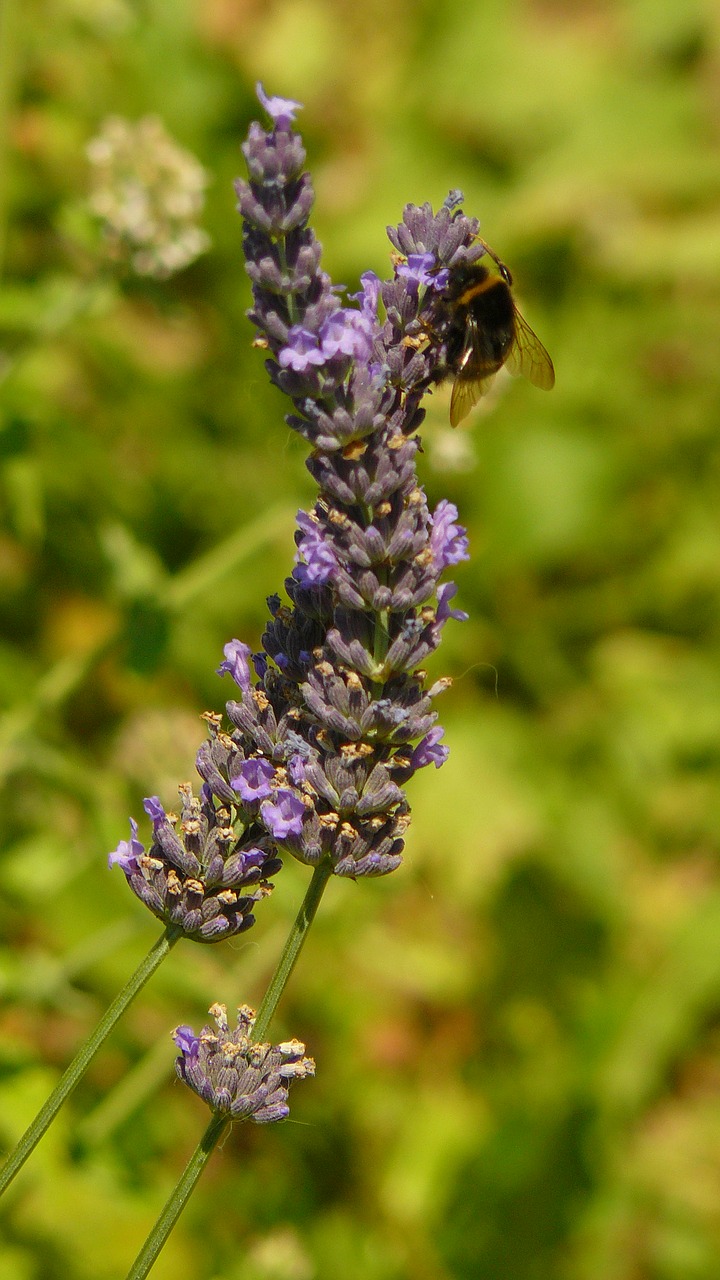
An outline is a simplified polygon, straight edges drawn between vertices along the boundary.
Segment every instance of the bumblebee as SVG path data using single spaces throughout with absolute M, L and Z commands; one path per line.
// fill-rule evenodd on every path
M 450 408 L 450 422 L 453 427 L 458 426 L 489 387 L 495 374 L 504 366 L 514 375 L 524 374 L 538 388 L 551 389 L 556 381 L 551 357 L 517 309 L 511 290 L 513 281 L 509 270 L 485 243 L 480 241 L 496 265 L 497 275 L 480 262 L 453 267 L 441 303 L 446 320 L 446 371 L 454 377 Z

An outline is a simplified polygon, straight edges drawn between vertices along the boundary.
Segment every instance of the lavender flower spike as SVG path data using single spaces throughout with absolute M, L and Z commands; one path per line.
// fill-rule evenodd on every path
M 252 904 L 267 893 L 284 851 L 312 867 L 328 862 L 338 876 L 384 875 L 400 865 L 410 813 L 404 786 L 417 769 L 447 759 L 433 702 L 450 681 L 427 684 L 423 664 L 439 645 L 446 622 L 468 617 L 450 605 L 458 587 L 442 578 L 445 570 L 467 558 L 467 538 L 454 504 L 442 500 L 431 515 L 415 469 L 423 397 L 447 366 L 446 325 L 441 305 L 449 271 L 486 253 L 476 236 L 478 224 L 460 211 L 461 194 L 453 191 L 438 211 L 408 204 L 398 227 L 390 229 L 395 275 L 383 283 L 370 271 L 361 276 L 361 290 L 344 301 L 321 265 L 321 249 L 308 222 L 314 197 L 301 139 L 293 128 L 298 102 L 269 94 L 258 84 L 258 97 L 271 125 L 251 124 L 243 149 L 248 177 L 237 182 L 246 263 L 254 301 L 249 314 L 268 353 L 267 373 L 292 403 L 287 422 L 310 446 L 307 466 L 319 489 L 312 510 L 298 513 L 295 564 L 285 583 L 286 603 L 273 594 L 259 654 L 237 638 L 227 642 L 219 672 L 233 677 L 237 696 L 227 703 L 228 729 L 217 715 L 208 714 L 209 735 L 195 761 L 203 784 L 198 800 L 183 786 L 181 816 L 167 814 L 157 799 L 145 803 L 154 838 L 146 854 L 135 825 L 113 853 L 133 890 L 159 918 L 203 942 L 233 935 L 253 923 Z
M 176 1061 L 176 1070 L 179 1077 L 217 1112 L 223 1112 L 238 1120 L 248 1119 L 257 1124 L 269 1123 L 286 1118 L 289 1113 L 288 1092 L 291 1081 L 315 1075 L 314 1060 L 305 1056 L 305 1045 L 295 1040 L 275 1045 L 255 1043 L 251 1038 L 255 1012 L 247 1006 L 239 1007 L 236 1030 L 230 1032 L 225 1005 L 216 1004 L 209 1009 L 217 1027 L 205 1026 L 197 1038 L 188 1026 L 178 1026 L 173 1037 L 180 1053 Z
M 272 120 L 270 129 L 252 123 L 243 149 L 249 176 L 237 183 L 246 264 L 254 295 L 250 316 L 268 353 L 268 375 L 292 402 L 287 423 L 309 443 L 308 468 L 319 489 L 312 511 L 297 514 L 296 563 L 285 583 L 287 602 L 271 595 L 262 653 L 254 655 L 238 640 L 227 646 L 222 670 L 233 675 L 241 697 L 228 703 L 229 733 L 210 719 L 211 736 L 198 755 L 198 768 L 210 794 L 234 813 L 243 803 L 277 848 L 312 866 L 328 861 L 337 876 L 383 875 L 399 865 L 410 814 L 403 786 L 417 769 L 447 758 L 432 701 L 449 682 L 440 680 L 427 689 L 422 664 L 439 644 L 446 621 L 467 616 L 449 604 L 458 588 L 442 579 L 445 569 L 467 558 L 467 539 L 454 504 L 442 500 L 432 515 L 416 474 L 417 430 L 423 420 L 422 397 L 443 371 L 447 354 L 441 302 L 450 269 L 483 256 L 476 223 L 459 212 L 460 193 L 453 192 L 439 211 L 408 205 L 398 228 L 389 230 L 397 264 L 394 278 L 383 283 L 372 273 L 363 274 L 360 291 L 344 302 L 321 265 L 321 249 L 308 223 L 314 197 L 300 137 L 293 131 L 297 103 L 269 96 L 259 87 L 258 98 Z

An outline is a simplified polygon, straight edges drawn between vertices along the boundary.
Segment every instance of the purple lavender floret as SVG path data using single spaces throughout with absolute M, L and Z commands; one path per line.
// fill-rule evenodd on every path
M 303 821 L 305 814 L 305 807 L 301 799 L 291 791 L 286 789 L 278 789 L 275 793 L 274 799 L 265 801 L 261 807 L 262 818 L 267 828 L 275 839 L 281 842 L 286 840 L 290 836 L 301 836 L 303 827 Z
M 292 124 L 298 105 L 259 93 L 272 122 L 269 130 L 252 123 L 243 149 L 249 176 L 237 183 L 245 256 L 254 295 L 250 317 L 258 331 L 270 378 L 293 402 L 287 421 L 311 446 L 307 466 L 320 491 L 311 511 L 297 514 L 296 565 L 285 583 L 287 603 L 272 595 L 261 656 L 232 640 L 220 670 L 231 674 L 242 696 L 228 703 L 229 733 L 210 720 L 211 735 L 198 754 L 197 768 L 216 800 L 231 807 L 241 801 L 250 807 L 275 845 L 311 866 L 328 859 L 337 876 L 383 875 L 399 866 L 410 814 L 403 786 L 416 770 L 447 759 L 432 701 L 450 682 L 441 680 L 428 689 L 422 665 L 437 647 L 446 621 L 467 617 L 449 604 L 458 588 L 441 580 L 444 570 L 467 558 L 467 539 L 454 504 L 442 500 L 432 514 L 416 474 L 417 430 L 424 417 L 421 399 L 445 370 L 445 322 L 440 304 L 451 267 L 478 259 L 486 251 L 476 238 L 477 222 L 459 212 L 460 194 L 454 191 L 439 211 L 407 205 L 401 225 L 388 231 L 396 252 L 394 279 L 382 283 L 371 271 L 362 275 L 360 291 L 344 302 L 321 265 L 321 249 L 308 223 L 314 197 L 301 141 Z
M 330 581 L 336 574 L 339 566 L 336 552 L 332 540 L 325 535 L 319 522 L 309 514 L 299 510 L 297 517 L 298 528 L 302 536 L 297 540 L 298 558 L 302 557 L 302 562 L 295 576 L 299 582 L 320 584 Z
M 441 292 L 446 288 L 449 277 L 449 272 L 447 268 L 438 268 L 436 257 L 433 253 L 424 253 L 420 254 L 409 254 L 406 262 L 400 262 L 396 269 L 396 277 L 405 281 L 407 289 L 416 292 L 421 288 L 430 288 L 437 292 Z
M 274 1045 L 252 1041 L 255 1012 L 247 1006 L 239 1007 L 236 1028 L 230 1032 L 225 1005 L 215 1004 L 209 1009 L 216 1025 L 204 1027 L 197 1038 L 188 1026 L 178 1026 L 173 1036 L 180 1053 L 176 1061 L 176 1074 L 216 1112 L 224 1113 L 237 1120 L 250 1120 L 257 1124 L 269 1123 L 286 1118 L 289 1114 L 288 1091 L 292 1080 L 315 1076 L 314 1059 L 305 1056 L 305 1045 L 296 1040 Z
M 197 1058 L 200 1046 L 200 1042 L 190 1027 L 186 1025 L 180 1025 L 175 1030 L 173 1034 L 173 1038 L 177 1046 L 185 1059 L 193 1059 Z
M 226 673 L 231 675 L 240 688 L 246 693 L 250 693 L 252 688 L 252 682 L 249 662 L 253 656 L 249 647 L 237 639 L 233 639 L 224 646 L 225 659 L 217 669 L 217 674 L 221 675 Z
M 256 83 L 256 94 L 260 103 L 278 127 L 288 126 L 294 122 L 296 112 L 303 107 L 301 103 L 277 96 L 269 97 L 265 94 L 261 81 Z
M 247 804 L 258 802 L 270 796 L 272 792 L 271 784 L 275 776 L 275 770 L 269 762 L 261 758 L 251 758 L 240 765 L 238 775 L 230 780 L 232 788 L 236 789 L 242 800 Z
M 414 750 L 411 757 L 411 765 L 415 770 L 433 764 L 438 768 L 445 762 L 449 753 L 447 746 L 440 744 L 440 740 L 444 735 L 444 729 L 436 725 L 421 741 Z
M 441 500 L 432 517 L 432 529 L 430 537 L 430 547 L 437 570 L 441 570 L 449 565 L 458 563 L 469 558 L 468 541 L 465 531 L 457 522 L 458 512 L 456 506 L 446 500 Z
M 130 840 L 121 840 L 116 849 L 110 852 L 108 856 L 108 867 L 118 864 L 127 876 L 137 871 L 140 859 L 145 853 L 144 845 L 137 839 L 138 825 L 136 821 L 130 818 L 131 836 Z

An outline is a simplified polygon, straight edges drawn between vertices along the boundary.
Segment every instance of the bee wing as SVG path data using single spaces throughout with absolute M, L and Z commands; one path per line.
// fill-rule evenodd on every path
M 457 427 L 463 419 L 467 416 L 478 401 L 487 391 L 494 375 L 487 378 L 467 378 L 457 377 L 453 385 L 450 407 L 450 422 L 452 427 Z
M 535 386 L 542 389 L 552 389 L 555 382 L 555 374 L 552 361 L 547 351 L 515 306 L 514 311 L 515 334 L 511 348 L 505 362 L 506 369 L 515 376 L 523 375 Z
M 484 378 L 481 373 L 476 376 L 470 371 L 474 364 L 477 368 L 480 338 L 476 321 L 470 316 L 468 319 L 464 346 L 457 365 L 456 375 L 451 396 L 450 411 L 450 422 L 452 427 L 456 427 L 467 416 L 478 401 L 487 391 L 491 383 L 493 374 Z

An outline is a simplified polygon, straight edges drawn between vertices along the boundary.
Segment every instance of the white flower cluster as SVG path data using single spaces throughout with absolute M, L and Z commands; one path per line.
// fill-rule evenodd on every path
M 91 165 L 92 181 L 89 203 L 92 212 L 101 219 L 113 256 L 127 258 L 137 274 L 165 278 L 184 268 L 209 247 L 209 236 L 195 223 L 203 208 L 208 176 L 195 157 L 172 140 L 159 117 L 147 116 L 134 123 L 118 116 L 111 116 L 104 121 L 99 132 L 88 144 L 87 153 Z

